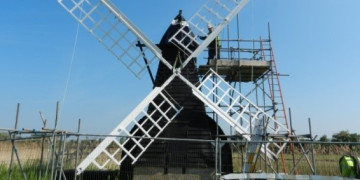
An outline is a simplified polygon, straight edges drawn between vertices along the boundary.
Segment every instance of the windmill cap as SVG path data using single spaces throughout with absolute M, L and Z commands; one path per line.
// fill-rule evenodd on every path
M 185 21 L 184 17 L 182 15 L 182 10 L 179 10 L 179 11 L 178 15 L 173 19 L 177 21 L 179 22 L 184 21 Z
M 182 15 L 182 10 L 179 10 L 179 12 L 177 16 L 172 20 L 171 24 L 174 25 L 188 26 L 188 24 L 185 19 Z
M 212 28 L 213 27 L 209 22 L 207 25 L 208 29 Z

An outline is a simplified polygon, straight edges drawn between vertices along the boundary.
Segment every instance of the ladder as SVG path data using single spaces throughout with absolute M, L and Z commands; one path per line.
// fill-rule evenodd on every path
M 261 40 L 261 46 L 263 59 L 271 62 L 271 68 L 268 74 L 267 73 L 267 78 L 269 86 L 270 94 L 270 98 L 272 102 L 273 110 L 273 116 L 277 121 L 283 125 L 289 130 L 289 128 L 286 111 L 285 110 L 285 106 L 282 93 L 281 87 L 278 70 L 277 69 L 276 62 L 272 46 L 271 40 L 269 34 L 269 39 L 265 41 Z M 286 173 L 287 172 L 283 154 L 282 152 L 280 156 L 281 158 L 283 167 L 283 171 Z M 293 150 L 293 145 L 289 139 L 290 143 L 290 148 L 292 152 Z M 286 132 L 281 132 L 289 135 L 291 134 L 291 130 Z M 264 49 L 269 49 L 268 53 L 266 53 Z
M 280 81 L 275 59 L 271 42 L 270 38 L 269 40 L 261 40 L 261 46 L 263 59 L 271 62 L 271 68 L 267 76 L 269 86 L 270 94 L 270 98 L 271 98 L 274 110 L 274 117 L 277 121 L 282 123 L 285 127 L 289 128 L 286 111 L 285 110 L 285 106 L 282 93 Z M 269 49 L 268 53 L 263 49 Z

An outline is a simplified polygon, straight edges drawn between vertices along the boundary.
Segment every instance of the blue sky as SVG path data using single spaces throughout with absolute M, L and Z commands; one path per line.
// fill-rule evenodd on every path
M 61 101 L 61 110 L 59 128 L 70 131 L 76 131 L 78 118 L 82 118 L 82 132 L 108 134 L 152 89 L 149 78 L 145 75 L 140 81 L 136 78 L 99 44 L 84 28 L 80 27 L 73 62 L 72 56 L 78 23 L 54 0 L 36 0 L 30 1 L 14 0 L 2 2 L 0 10 L 0 128 L 13 128 L 15 120 L 16 104 L 21 103 L 19 128 L 40 129 L 42 124 L 39 114 L 40 110 L 48 120 L 48 127 L 54 127 L 56 101 Z M 358 114 L 360 110 L 360 82 L 357 75 L 360 55 L 360 21 L 359 0 L 338 1 L 334 0 L 253 0 L 240 12 L 240 36 L 245 39 L 257 38 L 261 35 L 267 35 L 267 23 L 271 23 L 271 35 L 279 72 L 291 76 L 280 78 L 286 106 L 291 107 L 295 129 L 298 134 L 308 133 L 307 118 L 312 118 L 313 133 L 320 136 L 324 134 L 329 136 L 341 130 L 348 130 L 353 133 L 359 133 L 360 121 Z M 112 0 L 151 40 L 157 43 L 179 9 L 183 10 L 184 17 L 189 19 L 204 1 L 182 0 L 184 1 L 166 0 L 142 1 L 138 0 L 128 1 Z M 67 92 L 66 87 L 70 66 L 71 72 Z

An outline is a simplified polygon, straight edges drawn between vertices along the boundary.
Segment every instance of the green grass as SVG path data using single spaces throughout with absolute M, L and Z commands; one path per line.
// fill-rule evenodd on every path
M 25 163 L 27 164 L 23 165 L 24 172 L 28 180 L 36 179 L 37 179 L 37 171 L 38 169 L 35 164 Z M 1 164 L 0 167 L 0 180 L 5 180 L 9 179 L 9 166 L 4 164 Z M 19 166 L 16 164 L 14 164 L 12 170 L 12 179 L 16 180 L 19 179 L 23 179 L 23 175 L 21 171 Z M 47 179 L 45 178 L 41 178 L 45 180 Z
M 24 164 L 22 164 L 23 168 L 23 171 L 28 180 L 33 180 L 38 179 L 39 165 L 39 161 L 35 161 L 31 160 L 33 161 L 28 161 Z M 20 179 L 24 179 L 23 176 L 23 174 L 20 167 L 16 161 L 13 162 L 12 173 L 12 179 L 16 180 Z M 9 178 L 9 165 L 7 164 L 0 164 L 0 180 L 8 180 Z M 41 180 L 46 180 L 50 179 L 50 170 L 51 172 L 50 165 L 48 169 L 47 170 L 46 165 L 45 165 L 41 167 Z
M 330 176 L 340 176 L 338 161 L 339 155 L 330 155 L 316 154 L 316 167 L 317 175 Z M 37 179 L 39 175 L 37 175 L 39 163 L 38 161 L 27 161 L 23 166 L 27 179 Z M 311 169 L 304 157 L 300 162 L 297 168 L 298 174 L 312 174 Z M 241 160 L 241 156 L 238 154 L 233 154 L 233 166 L 234 172 L 241 172 L 241 166 L 242 168 Z M 2 164 L 0 166 L 0 180 L 7 180 L 9 172 L 8 165 Z M 16 161 L 14 161 L 13 172 L 12 179 L 23 179 L 22 174 L 18 165 Z M 292 167 L 292 158 L 290 154 L 286 154 L 284 157 L 287 167 L 286 167 L 288 174 Z M 42 169 L 42 180 L 49 179 L 50 171 L 48 169 L 48 178 L 45 177 L 46 169 L 45 165 Z M 263 161 L 257 163 L 257 169 L 265 169 Z M 281 162 L 278 163 L 280 172 L 282 172 L 283 167 Z M 69 168 L 73 169 L 75 167 L 69 166 L 65 166 L 64 169 L 68 169 Z M 296 155 L 297 160 L 301 155 Z M 276 167 L 276 163 L 273 163 L 273 167 Z M 271 172 L 270 168 L 268 168 L 268 172 L 272 173 Z
M 327 176 L 341 176 L 339 168 L 339 160 L 343 153 L 335 154 L 322 154 L 316 153 L 315 158 L 315 165 L 316 175 Z M 299 163 L 297 164 L 296 169 L 293 174 L 311 175 L 313 173 L 306 158 L 304 157 L 299 161 L 301 154 L 295 154 L 295 163 Z M 233 154 L 233 168 L 234 172 L 240 173 L 242 169 L 241 155 L 237 154 Z M 291 154 L 284 154 L 284 160 L 286 167 L 286 173 L 290 174 L 290 172 L 294 166 L 293 163 L 293 159 Z M 273 161 L 272 165 L 276 170 L 278 164 L 278 172 L 284 172 L 282 163 L 280 159 L 278 163 L 274 162 Z M 258 161 L 256 169 L 265 172 L 265 162 L 262 160 Z M 312 166 L 311 154 L 308 154 L 309 161 Z M 273 171 L 267 166 L 267 172 L 272 173 Z

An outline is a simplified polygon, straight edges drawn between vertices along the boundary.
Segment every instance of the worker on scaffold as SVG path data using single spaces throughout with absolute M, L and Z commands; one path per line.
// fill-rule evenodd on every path
M 216 37 L 208 46 L 208 58 L 207 65 L 211 64 L 210 63 L 210 60 L 214 59 L 216 57 L 218 59 L 220 59 L 220 40 L 218 36 L 216 36 Z M 208 30 L 208 35 L 212 33 L 213 31 L 213 26 L 209 23 L 207 24 Z M 198 37 L 202 40 L 205 40 L 207 36 L 200 36 Z

